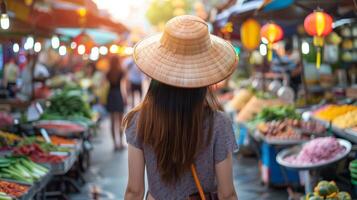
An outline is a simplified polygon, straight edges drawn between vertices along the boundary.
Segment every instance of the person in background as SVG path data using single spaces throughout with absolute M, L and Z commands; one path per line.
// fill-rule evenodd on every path
M 123 140 L 123 133 L 121 125 L 125 105 L 126 95 L 123 84 L 124 84 L 124 79 L 125 75 L 118 56 L 112 56 L 109 63 L 110 67 L 106 77 L 108 81 L 110 86 L 107 98 L 107 103 L 106 107 L 108 112 L 110 113 L 111 125 L 111 131 L 114 144 L 115 150 L 119 150 L 124 147 Z M 119 136 L 119 138 L 116 137 Z M 119 139 L 119 141 L 116 140 Z
M 129 178 L 124 200 L 143 200 L 145 189 L 145 167 L 147 172 L 148 184 L 148 200 L 177 199 L 175 200 L 203 199 L 204 195 L 207 199 L 238 200 L 234 187 L 232 171 L 232 154 L 237 148 L 236 142 L 230 118 L 220 111 L 218 102 L 210 89 L 212 85 L 225 79 L 234 71 L 237 58 L 234 50 L 231 45 L 224 40 L 210 35 L 207 24 L 199 17 L 186 15 L 171 19 L 166 25 L 164 34 L 161 39 L 155 36 L 138 43 L 135 48 L 134 53 L 135 61 L 140 69 L 152 78 L 148 91 L 142 103 L 129 112 L 123 121 L 128 145 Z
M 302 67 L 300 63 L 299 54 L 297 51 L 294 51 L 292 43 L 290 40 L 287 40 L 284 47 L 285 50 L 283 55 L 276 55 L 272 63 L 272 71 L 282 73 L 286 73 L 287 76 L 288 74 L 289 80 L 289 86 L 294 90 L 295 96 L 296 98 L 298 90 L 301 83 L 301 77 Z
M 16 82 L 19 75 L 19 66 L 16 64 L 15 59 L 14 57 L 11 57 L 4 67 L 3 85 L 7 88 L 10 97 L 14 97 L 15 96 L 15 92 Z
M 139 97 L 139 101 L 141 101 L 142 95 L 142 84 L 144 76 L 142 72 L 139 70 L 132 57 L 128 57 L 124 63 L 125 67 L 126 67 L 128 84 L 128 97 L 130 98 L 131 102 L 131 106 L 132 108 L 135 107 L 136 98 L 134 97 L 138 96 Z

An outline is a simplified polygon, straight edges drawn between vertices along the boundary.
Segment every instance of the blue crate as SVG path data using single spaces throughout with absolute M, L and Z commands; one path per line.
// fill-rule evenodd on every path
M 262 170 L 261 168 L 263 182 L 270 185 L 278 185 L 276 186 L 285 185 L 299 185 L 300 183 L 299 173 L 297 171 L 289 170 L 279 165 L 276 160 L 276 155 L 277 157 L 278 152 L 287 147 L 285 146 L 275 146 L 269 144 L 265 142 L 264 141 L 261 145 L 261 156 Z

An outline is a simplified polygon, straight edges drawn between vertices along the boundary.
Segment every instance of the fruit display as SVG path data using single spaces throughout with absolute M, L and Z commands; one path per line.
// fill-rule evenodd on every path
M 334 181 L 329 181 L 331 182 L 325 181 L 320 181 L 316 187 L 314 188 L 314 192 L 312 193 L 307 194 L 304 199 L 305 200 L 352 200 L 352 198 L 350 194 L 346 192 L 340 192 L 339 189 Z
M 300 140 L 307 139 L 309 138 L 301 134 L 295 129 L 294 130 L 294 126 L 297 126 L 299 122 L 298 120 L 284 120 L 282 121 L 274 121 L 258 124 L 258 129 L 262 135 L 267 138 L 273 139 L 290 140 Z
M 39 139 L 39 137 L 26 137 L 20 142 L 19 143 L 17 146 L 18 147 L 35 144 L 39 145 L 39 146 L 43 151 L 47 153 L 54 152 L 67 152 L 71 151 L 71 149 L 67 147 L 63 147 L 56 145 L 52 143 L 48 143 L 43 140 L 44 139 Z
M 285 161 L 290 162 L 288 163 L 304 166 L 302 165 L 316 164 L 320 164 L 326 162 L 327 162 L 333 159 L 337 156 L 345 152 L 346 149 L 342 146 L 336 138 L 332 137 L 320 137 L 322 138 L 317 138 L 310 141 L 305 144 L 297 155 L 292 155 L 285 158 Z
M 24 157 L 8 157 L 4 158 L 0 158 L 0 178 L 4 179 L 13 180 L 25 183 L 32 184 L 37 181 L 39 180 L 49 172 L 50 171 L 46 168 L 41 166 Z
M 285 103 L 278 99 L 264 99 L 253 96 L 249 101 L 243 108 L 237 116 L 236 120 L 239 122 L 247 122 L 253 119 L 256 114 L 266 107 L 280 105 L 284 105 Z
M 334 120 L 337 117 L 345 114 L 351 111 L 357 110 L 357 106 L 351 105 L 329 105 L 327 106 L 322 108 L 314 112 L 313 116 L 321 120 L 330 121 Z
M 4 127 L 7 126 L 12 125 L 14 120 L 13 120 L 12 116 L 7 113 L 3 112 L 0 112 L 0 127 Z
M 50 105 L 45 111 L 42 117 L 42 119 L 46 119 L 46 116 L 53 115 L 59 115 L 66 119 L 66 117 L 70 117 L 77 116 L 84 117 L 90 119 L 91 119 L 91 112 L 90 107 L 88 103 L 84 101 L 81 91 L 75 90 L 63 90 L 50 98 Z
M 10 146 L 14 146 L 17 143 L 22 139 L 21 137 L 15 134 L 2 131 L 0 131 L 0 146 L 1 148 L 5 148 Z
M 0 195 L 2 194 L 1 193 L 5 194 L 11 197 L 15 197 L 18 198 L 24 195 L 29 189 L 29 187 L 27 186 L 16 183 L 5 181 L 0 181 Z M 0 199 L 2 199 L 1 196 L 0 196 Z
M 18 147 L 14 148 L 13 151 L 14 155 L 20 155 L 29 157 L 32 161 L 39 163 L 52 163 L 54 164 L 63 162 L 65 160 L 66 156 L 51 155 L 50 153 L 43 150 L 38 144 L 34 143 L 33 144 L 25 145 Z
M 232 100 L 228 102 L 228 106 L 231 108 L 233 108 L 235 110 L 241 110 L 248 102 L 252 97 L 253 96 L 252 92 L 251 92 L 247 89 L 240 89 L 237 94 L 235 94 Z
M 341 115 L 335 118 L 332 122 L 333 125 L 338 127 L 341 128 L 349 128 L 357 126 L 357 110 L 353 110 L 343 115 Z

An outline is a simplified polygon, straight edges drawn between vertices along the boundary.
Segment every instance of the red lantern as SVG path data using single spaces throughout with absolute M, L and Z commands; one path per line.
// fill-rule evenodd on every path
M 284 34 L 282 29 L 279 25 L 270 22 L 270 23 L 265 24 L 261 29 L 261 37 L 268 41 L 268 61 L 271 61 L 272 59 L 272 47 L 273 43 L 280 41 L 283 37 Z
M 321 63 L 321 47 L 323 46 L 324 42 L 324 37 L 328 35 L 332 30 L 332 26 L 333 20 L 331 16 L 324 12 L 320 10 L 317 10 L 307 16 L 304 21 L 304 27 L 306 31 L 309 35 L 314 36 L 314 45 L 318 47 L 317 52 L 316 64 L 317 68 L 319 68 Z

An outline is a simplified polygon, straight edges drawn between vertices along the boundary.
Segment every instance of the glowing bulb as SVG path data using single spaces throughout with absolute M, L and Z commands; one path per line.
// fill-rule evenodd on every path
M 262 43 L 267 44 L 270 42 L 266 39 L 268 38 L 262 37 L 261 39 Z
M 2 29 L 7 30 L 10 26 L 10 21 L 8 15 L 9 14 L 4 13 L 2 15 L 1 13 L 0 24 Z
M 259 48 L 259 51 L 262 56 L 268 55 L 267 54 L 267 48 L 265 44 L 261 44 Z
M 128 55 L 132 55 L 133 53 L 133 47 L 126 47 L 124 50 L 124 54 Z
M 307 54 L 309 54 L 310 48 L 309 50 L 309 45 L 305 40 L 302 44 L 301 49 L 302 53 L 306 55 Z
M 114 54 L 118 52 L 119 49 L 117 45 L 113 44 L 114 45 L 111 45 L 110 49 L 110 53 Z
M 59 55 L 63 56 L 66 55 L 67 51 L 66 47 L 62 45 L 62 46 L 59 47 Z
M 26 40 L 25 45 L 24 43 L 24 48 L 25 50 L 29 50 L 33 48 L 34 44 L 34 38 L 31 36 L 29 36 Z
M 77 47 L 77 43 L 75 42 L 71 42 L 70 47 L 72 48 L 70 49 L 75 49 Z
M 78 47 L 77 52 L 78 50 L 78 54 L 83 55 L 85 53 L 86 49 L 84 45 L 82 44 L 81 43 Z
M 13 46 L 13 52 L 15 53 L 19 52 L 20 48 L 18 43 L 14 43 Z
M 90 60 L 95 61 L 99 59 L 99 51 L 98 47 L 93 47 L 91 50 L 91 52 L 89 58 Z
M 51 39 L 51 44 L 53 49 L 57 49 L 60 45 L 60 38 L 59 40 L 58 36 L 54 35 Z
M 40 42 L 36 42 L 34 45 L 34 51 L 36 52 L 40 52 L 42 47 Z
M 106 55 L 108 52 L 108 48 L 105 46 L 101 46 L 99 49 L 99 53 L 102 55 Z

